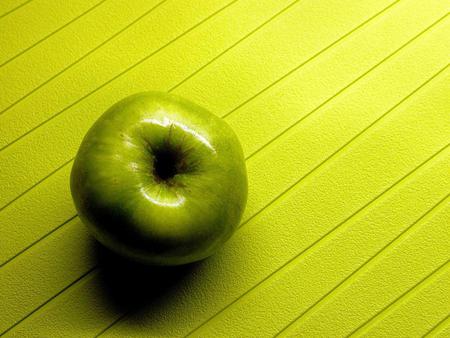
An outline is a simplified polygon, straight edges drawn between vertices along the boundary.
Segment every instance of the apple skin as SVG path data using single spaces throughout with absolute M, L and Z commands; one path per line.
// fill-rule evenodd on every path
M 201 260 L 213 254 L 228 240 L 238 226 L 246 204 L 248 187 L 244 156 L 241 146 L 235 134 L 226 122 L 196 104 L 171 94 L 155 92 L 145 92 L 128 97 L 115 104 L 96 121 L 84 138 L 75 159 L 71 174 L 71 192 L 79 216 L 100 242 L 111 250 L 135 260 L 155 265 L 179 265 Z

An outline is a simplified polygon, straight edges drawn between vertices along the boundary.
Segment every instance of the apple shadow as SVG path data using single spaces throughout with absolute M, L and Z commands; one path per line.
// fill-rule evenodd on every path
M 94 244 L 93 250 L 95 259 L 98 262 L 100 287 L 108 305 L 113 307 L 120 312 L 138 311 L 143 310 L 147 311 L 164 305 L 172 293 L 190 279 L 194 273 L 203 262 L 198 262 L 185 265 L 164 267 L 160 266 L 151 266 L 135 262 L 116 254 L 105 247 L 95 240 L 93 240 Z

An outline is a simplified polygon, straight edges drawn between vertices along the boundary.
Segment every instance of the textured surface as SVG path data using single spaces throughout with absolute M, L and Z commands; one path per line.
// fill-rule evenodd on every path
M 331 336 L 410 337 L 427 335 L 450 338 L 450 147 L 450 2 L 446 0 L 299 0 L 213 0 L 203 1 L 181 0 L 90 1 L 6 0 L 0 2 L 0 333 L 16 337 L 124 336 L 211 337 Z M 243 143 L 249 177 L 249 201 L 240 229 L 218 254 L 194 266 L 175 269 L 147 269 L 124 266 L 94 243 L 76 215 L 69 192 L 68 178 L 74 155 L 86 130 L 105 109 L 124 96 L 148 89 L 170 91 L 191 99 L 225 119 L 234 129 Z

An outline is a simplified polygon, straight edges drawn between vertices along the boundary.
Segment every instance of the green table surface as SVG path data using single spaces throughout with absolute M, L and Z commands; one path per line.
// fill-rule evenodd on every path
M 203 0 L 28 0 L 1 0 L 0 5 L 0 335 L 19 337 L 154 337 L 270 337 L 274 336 L 341 337 L 351 335 L 377 337 L 413 337 L 426 335 L 450 337 L 450 72 L 450 2 L 446 0 Z M 125 96 L 144 90 L 169 91 L 191 99 L 226 120 L 242 140 L 249 176 L 249 200 L 240 228 L 219 253 L 200 263 L 174 270 L 128 266 L 98 246 L 78 218 L 71 199 L 68 180 L 73 158 L 86 130 L 106 108 Z

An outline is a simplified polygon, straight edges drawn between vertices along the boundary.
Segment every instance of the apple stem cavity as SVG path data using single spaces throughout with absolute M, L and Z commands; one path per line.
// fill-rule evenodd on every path
M 179 152 L 175 149 L 169 147 L 169 148 L 158 149 L 154 153 L 154 158 L 153 173 L 156 180 L 162 182 L 167 182 L 171 180 L 174 176 L 183 172 L 183 161 Z
M 174 185 L 176 182 L 172 179 L 177 175 L 193 171 L 187 160 L 190 149 L 183 150 L 182 144 L 181 143 L 177 145 L 173 141 L 174 137 L 173 132 L 173 127 L 171 124 L 167 137 L 163 143 L 156 147 L 149 145 L 152 153 L 153 153 L 153 175 L 157 183 L 163 183 L 169 185 Z

